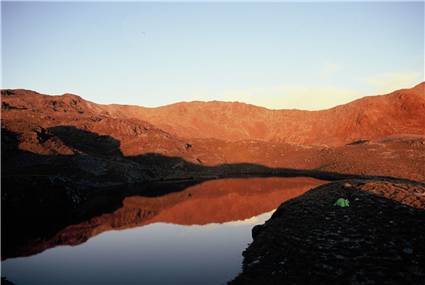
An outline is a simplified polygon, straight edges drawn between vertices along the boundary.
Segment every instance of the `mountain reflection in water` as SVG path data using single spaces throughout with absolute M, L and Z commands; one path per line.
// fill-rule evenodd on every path
M 325 182 L 317 179 L 299 177 L 297 178 L 261 178 L 213 180 L 195 185 L 184 190 L 157 197 L 132 196 L 123 199 L 123 206 L 112 213 L 103 214 L 76 225 L 71 225 L 60 231 L 50 239 L 43 241 L 36 241 L 28 246 L 27 253 L 36 253 L 61 245 L 80 245 L 76 247 L 58 247 L 30 257 L 14 258 L 2 262 L 3 275 L 17 284 L 45 284 L 49 283 L 62 284 L 135 284 L 217 284 L 224 283 L 236 275 L 241 269 L 242 252 L 251 240 L 251 230 L 254 225 L 262 223 L 269 218 L 273 210 L 283 202 L 298 196 L 310 189 Z

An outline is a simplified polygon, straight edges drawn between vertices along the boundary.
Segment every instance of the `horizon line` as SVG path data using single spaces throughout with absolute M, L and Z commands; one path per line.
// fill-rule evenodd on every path
M 424 85 L 425 87 L 425 80 L 415 84 L 411 87 L 399 88 L 387 93 L 379 94 L 373 94 L 365 95 L 356 99 L 350 101 L 346 103 L 340 104 L 327 108 L 315 110 L 302 109 L 296 108 L 271 108 L 251 103 L 247 103 L 242 101 L 210 100 L 202 100 L 180 101 L 175 102 L 171 103 L 152 107 L 136 104 L 107 103 L 99 103 L 87 99 L 78 94 L 66 92 L 61 94 L 51 94 L 41 93 L 37 91 L 31 89 L 21 88 L 1 88 L 0 90 L 3 91 L 11 90 L 14 91 L 19 90 L 32 92 L 36 93 L 40 95 L 53 97 L 74 96 L 78 97 L 86 101 L 97 105 L 108 106 L 123 106 L 138 107 L 148 109 L 158 109 L 180 104 L 202 103 L 206 104 L 211 103 L 237 104 L 253 106 L 257 108 L 265 109 L 271 111 L 279 111 L 283 110 L 296 111 L 312 112 L 323 111 L 332 109 L 361 100 L 368 97 L 383 96 L 390 95 L 390 94 L 404 90 L 413 89 L 419 86 Z

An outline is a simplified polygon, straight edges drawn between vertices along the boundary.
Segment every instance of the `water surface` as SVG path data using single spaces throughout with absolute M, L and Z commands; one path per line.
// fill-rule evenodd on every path
M 8 259 L 2 262 L 2 275 L 19 285 L 24 284 L 223 284 L 235 277 L 241 270 L 242 252 L 252 240 L 250 231 L 254 225 L 261 224 L 269 218 L 276 207 L 284 201 L 300 195 L 309 189 L 323 183 L 323 181 L 307 178 L 256 178 L 252 179 L 232 179 L 214 180 L 189 187 L 183 191 L 156 197 L 131 196 L 124 199 L 122 207 L 113 212 L 94 217 L 80 224 L 68 226 L 49 239 L 37 241 L 29 245 L 30 252 L 37 253 L 31 256 Z

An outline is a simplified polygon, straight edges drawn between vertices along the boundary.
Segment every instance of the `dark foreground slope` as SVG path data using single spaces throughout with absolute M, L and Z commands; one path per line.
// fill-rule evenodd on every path
M 337 182 L 321 186 L 297 198 L 282 204 L 265 225 L 253 227 L 254 242 L 244 251 L 243 273 L 229 283 L 234 284 L 425 284 L 425 186 L 421 184 L 380 180 L 370 181 L 355 180 L 348 182 Z M 334 202 L 341 197 L 349 199 L 350 207 L 344 208 L 333 206 Z

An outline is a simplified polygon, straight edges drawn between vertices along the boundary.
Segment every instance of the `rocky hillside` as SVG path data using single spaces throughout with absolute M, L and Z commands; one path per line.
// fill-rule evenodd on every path
M 5 151 L 1 159 L 4 163 L 3 174 L 24 175 L 74 175 L 74 182 L 88 176 L 84 181 L 109 181 L 135 182 L 148 179 L 182 177 L 192 176 L 191 172 L 210 174 L 222 168 L 212 169 L 208 167 L 225 164 L 246 163 L 256 164 L 274 168 L 311 169 L 344 173 L 395 176 L 425 181 L 425 170 L 421 166 L 425 160 L 425 136 L 411 134 L 425 134 L 425 107 L 423 90 L 425 82 L 413 88 L 397 91 L 388 95 L 363 98 L 349 104 L 318 112 L 296 111 L 273 111 L 245 104 L 216 102 L 208 103 L 183 103 L 152 109 L 133 106 L 101 105 L 89 102 L 76 95 L 49 96 L 26 90 L 2 90 L 2 146 Z M 261 125 L 262 135 L 247 131 L 255 120 Z M 333 147 L 317 145 L 331 140 L 340 144 L 346 140 L 350 144 Z M 205 122 L 201 124 L 189 124 L 190 118 Z M 281 130 L 292 123 L 294 132 Z M 245 138 L 249 139 L 229 142 L 223 139 Z M 232 130 L 243 132 L 244 136 L 234 135 Z M 359 114 L 373 114 L 358 120 Z M 163 123 L 160 118 L 169 120 L 170 127 Z M 193 138 L 198 137 L 216 136 L 216 138 Z M 304 144 L 285 143 L 299 141 Z M 348 133 L 349 137 L 338 135 Z M 282 138 L 276 141 L 280 133 Z M 397 135 L 384 136 L 393 133 Z
M 2 90 L 2 127 L 18 134 L 20 139 L 18 148 L 40 154 L 59 154 L 66 155 L 84 152 L 106 152 L 111 154 L 134 155 L 151 152 L 159 152 L 170 155 L 178 154 L 185 149 L 185 142 L 157 128 L 145 121 L 134 118 L 118 117 L 111 116 L 108 112 L 102 110 L 102 106 L 87 101 L 76 95 L 67 94 L 60 96 L 49 96 L 26 90 Z M 82 150 L 77 148 L 79 144 L 90 142 L 94 144 L 98 143 L 103 138 L 102 147 Z M 101 137 L 97 139 L 90 138 L 89 132 Z
M 375 139 L 385 136 L 396 134 L 425 134 L 425 82 L 410 89 L 402 89 L 386 95 L 366 97 L 344 105 L 321 111 L 281 110 L 272 110 L 242 103 L 212 102 L 197 102 L 181 103 L 155 108 L 145 108 L 134 106 L 111 105 L 100 107 L 105 111 L 117 117 L 137 118 L 148 121 L 162 129 L 176 135 L 184 137 L 213 138 L 230 141 L 244 140 L 248 139 L 301 144 L 317 144 L 333 146 L 346 144 L 359 139 Z
M 22 131 L 26 124 L 40 125 L 47 127 L 54 125 L 72 125 L 104 135 L 111 135 L 122 142 L 121 148 L 125 154 L 132 155 L 148 151 L 150 146 L 139 142 L 147 137 L 159 144 L 167 141 L 166 145 L 156 145 L 155 149 L 162 149 L 172 153 L 182 148 L 182 143 L 176 143 L 170 135 L 182 138 L 213 138 L 226 141 L 255 140 L 281 142 L 296 144 L 337 146 L 347 144 L 357 140 L 369 140 L 391 135 L 406 134 L 425 135 L 425 82 L 410 89 L 402 89 L 386 95 L 366 97 L 344 105 L 321 111 L 281 110 L 272 110 L 242 103 L 215 102 L 199 102 L 179 103 L 156 108 L 148 108 L 136 106 L 114 105 L 102 105 L 89 102 L 76 95 L 49 96 L 26 90 L 2 90 L 2 102 L 3 118 L 7 123 L 15 119 L 14 128 Z

